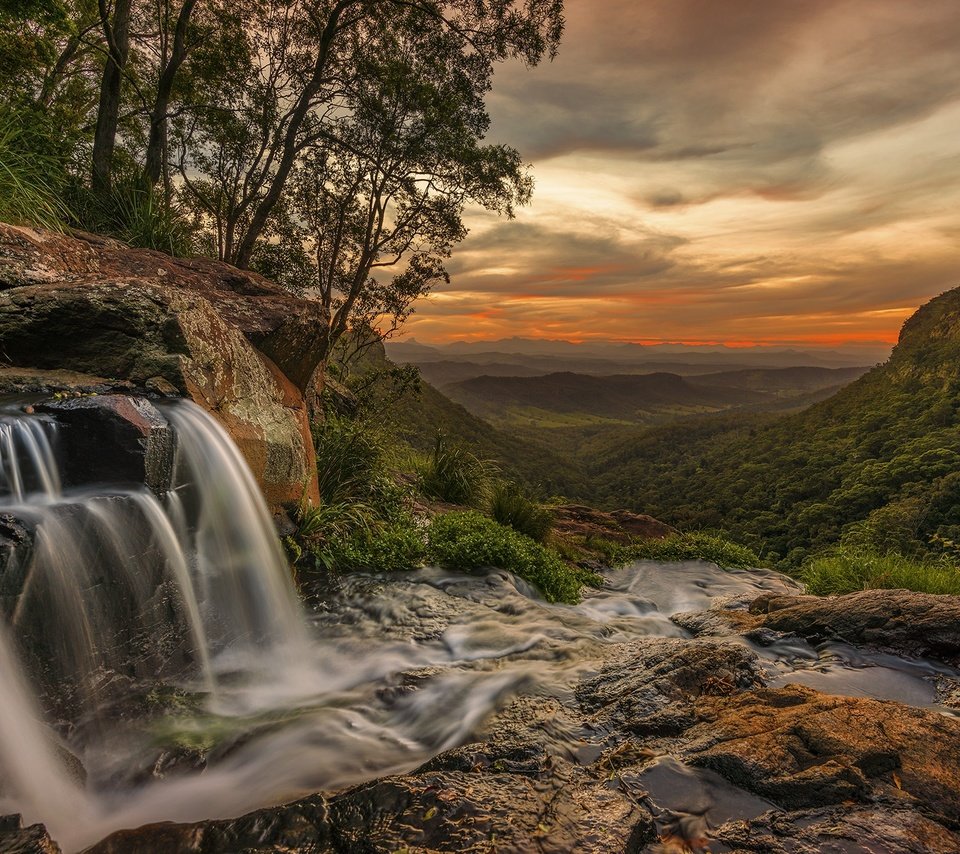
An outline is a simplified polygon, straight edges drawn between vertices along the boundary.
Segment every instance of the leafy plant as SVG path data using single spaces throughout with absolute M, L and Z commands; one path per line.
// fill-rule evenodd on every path
M 428 528 L 428 559 L 448 568 L 469 571 L 490 567 L 496 567 L 510 571 L 534 585 L 542 592 L 547 601 L 573 603 L 579 601 L 582 584 L 597 579 L 563 562 L 558 555 L 526 536 L 475 511 L 461 511 L 435 517 Z
M 500 481 L 493 487 L 490 507 L 490 516 L 502 525 L 506 525 L 540 543 L 546 542 L 553 527 L 554 519 L 549 511 L 530 499 L 516 483 Z
M 482 507 L 489 497 L 491 480 L 496 468 L 491 461 L 482 459 L 460 446 L 448 444 L 444 434 L 438 431 L 432 454 L 426 461 L 418 466 L 419 489 L 425 496 L 458 505 L 474 507 Z
M 335 568 L 346 571 L 363 570 L 383 572 L 410 570 L 422 564 L 426 555 L 426 546 L 423 533 L 410 518 L 355 530 L 350 536 L 333 542 L 329 553 Z
M 881 553 L 864 549 L 840 547 L 834 550 L 812 557 L 803 565 L 800 575 L 809 593 L 820 595 L 842 594 L 867 589 L 906 589 L 927 593 L 960 595 L 960 568 L 947 559 L 921 558 L 906 557 L 896 552 Z

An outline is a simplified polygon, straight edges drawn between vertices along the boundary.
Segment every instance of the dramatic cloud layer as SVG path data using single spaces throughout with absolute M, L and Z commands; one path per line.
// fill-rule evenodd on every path
M 470 218 L 471 234 L 451 263 L 454 282 L 423 305 L 408 329 L 424 341 L 524 335 L 567 338 L 612 337 L 633 340 L 850 342 L 894 339 L 900 324 L 922 301 L 960 282 L 960 8 L 956 0 L 723 0 L 568 0 L 566 37 L 558 60 L 533 70 L 510 66 L 499 74 L 491 99 L 495 139 L 517 146 L 535 166 L 536 201 L 510 222 L 477 213 Z

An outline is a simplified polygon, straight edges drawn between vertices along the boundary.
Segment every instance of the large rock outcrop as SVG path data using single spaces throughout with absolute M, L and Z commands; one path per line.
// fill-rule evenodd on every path
M 8 363 L 22 369 L 72 372 L 71 382 L 80 386 L 122 380 L 136 389 L 189 397 L 217 417 L 235 439 L 274 509 L 315 495 L 314 457 L 304 394 L 322 351 L 324 326 L 318 305 L 298 298 L 260 277 L 210 260 L 177 260 L 156 252 L 130 249 L 114 241 L 84 235 L 72 237 L 0 224 L 0 351 Z

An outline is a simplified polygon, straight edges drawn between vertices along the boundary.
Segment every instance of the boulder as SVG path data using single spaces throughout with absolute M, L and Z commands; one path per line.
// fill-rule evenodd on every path
M 624 510 L 608 512 L 577 504 L 565 504 L 553 508 L 556 532 L 564 536 L 594 536 L 621 543 L 627 543 L 634 539 L 661 539 L 676 533 L 676 529 L 645 514 L 639 514 Z
M 36 410 L 53 416 L 62 428 L 58 435 L 62 457 L 62 476 L 65 486 L 79 486 L 95 483 L 145 484 L 159 495 L 171 487 L 175 449 L 172 427 L 149 400 L 127 395 L 105 394 L 49 402 L 37 405 Z
M 206 258 L 178 259 L 157 251 L 133 249 L 116 240 L 82 232 L 63 234 L 0 223 L 0 290 L 43 284 L 61 287 L 112 281 L 158 285 L 201 296 L 215 305 L 222 319 L 243 333 L 257 349 L 268 357 L 302 391 L 308 387 L 318 360 L 325 350 L 325 317 L 320 304 L 302 299 L 259 275 Z
M 41 372 L 79 371 L 97 382 L 123 381 L 152 394 L 180 394 L 195 401 L 221 421 L 243 453 L 273 510 L 299 502 L 304 496 L 317 500 L 314 456 L 307 407 L 301 389 L 305 382 L 303 359 L 314 360 L 314 349 L 304 336 L 318 334 L 316 305 L 292 296 L 259 277 L 210 261 L 183 261 L 89 237 L 80 239 L 0 225 L 0 349 L 11 364 Z
M 43 825 L 39 824 L 24 826 L 20 814 L 0 816 L 0 850 L 9 854 L 62 854 L 59 845 L 51 839 Z
M 687 763 L 716 771 L 733 784 L 768 799 L 789 811 L 852 803 L 869 804 L 884 801 L 915 809 L 944 825 L 956 827 L 960 809 L 960 721 L 935 712 L 867 698 L 826 695 L 804 686 L 790 685 L 780 689 L 759 689 L 727 697 L 702 697 L 696 706 L 697 723 L 684 733 L 681 754 Z

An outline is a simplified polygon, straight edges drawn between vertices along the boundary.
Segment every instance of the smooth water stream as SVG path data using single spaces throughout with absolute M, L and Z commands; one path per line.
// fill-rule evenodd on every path
M 0 812 L 21 811 L 27 821 L 43 821 L 68 852 L 95 841 L 116 829 L 164 820 L 187 821 L 238 815 L 251 809 L 409 769 L 470 738 L 496 708 L 521 692 L 552 695 L 571 703 L 577 678 L 595 670 L 608 646 L 658 636 L 686 636 L 669 615 L 708 608 L 717 596 L 749 599 L 765 591 L 795 591 L 792 581 L 766 570 L 725 572 L 706 563 L 660 564 L 645 562 L 606 573 L 607 585 L 576 606 L 547 605 L 527 584 L 502 571 L 473 577 L 431 568 L 396 576 L 354 575 L 332 581 L 325 599 L 307 614 L 302 612 L 265 508 L 242 458 L 214 420 L 189 404 L 165 412 L 177 431 L 176 489 L 163 498 L 127 490 L 60 490 L 55 486 L 56 430 L 48 421 L 0 430 L 3 464 L 7 491 L 0 509 L 32 525 L 38 545 L 27 565 L 6 567 L 6 577 L 23 579 L 22 591 L 0 638 L 0 765 L 4 786 Z M 935 705 L 934 677 L 954 674 L 929 662 L 913 662 L 841 647 L 782 642 L 757 649 L 774 683 L 799 680 L 834 693 L 880 692 L 917 705 Z M 33 670 L 53 657 L 57 677 L 70 670 L 77 684 L 66 707 L 56 691 L 64 686 Z M 651 786 L 668 787 L 682 769 L 663 761 L 649 771 Z M 714 780 L 696 779 L 717 814 L 740 808 L 713 794 Z M 25 632 L 38 621 L 47 629 L 39 640 Z M 87 780 L 81 784 L 72 755 L 83 765 Z

